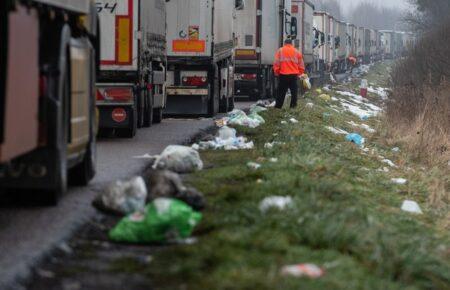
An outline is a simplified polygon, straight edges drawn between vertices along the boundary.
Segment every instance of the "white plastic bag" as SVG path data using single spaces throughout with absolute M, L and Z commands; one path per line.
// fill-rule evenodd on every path
M 165 169 L 173 171 L 179 173 L 190 173 L 199 170 L 203 170 L 203 163 L 198 152 L 194 149 L 190 147 L 183 146 L 177 145 L 170 145 L 158 156 L 153 166 L 153 169 Z
M 225 126 L 221 128 L 220 128 L 217 135 L 219 136 L 217 137 L 223 140 L 234 139 L 236 138 L 236 133 L 237 133 L 235 129 L 233 128 L 227 127 L 229 126 Z
M 142 177 L 135 177 L 128 181 L 117 181 L 109 185 L 104 192 L 99 195 L 94 202 L 94 205 L 99 209 L 124 215 L 130 214 L 134 212 L 144 210 L 148 193 L 146 185 Z
M 291 197 L 289 196 L 271 196 L 264 199 L 260 202 L 259 208 L 261 212 L 265 212 L 270 209 L 274 208 L 279 210 L 283 210 L 288 207 L 292 206 L 293 201 Z

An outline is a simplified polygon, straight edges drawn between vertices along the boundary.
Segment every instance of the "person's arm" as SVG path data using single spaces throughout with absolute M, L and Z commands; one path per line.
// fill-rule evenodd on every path
M 281 67 L 280 58 L 280 51 L 277 51 L 277 54 L 276 52 L 273 65 L 273 69 L 275 76 L 279 76 Z

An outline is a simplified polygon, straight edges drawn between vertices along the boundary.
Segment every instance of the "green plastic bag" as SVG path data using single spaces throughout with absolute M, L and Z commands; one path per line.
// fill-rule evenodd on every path
M 137 212 L 122 219 L 109 233 L 109 238 L 114 241 L 119 242 L 140 243 L 163 242 L 169 239 L 186 238 L 190 236 L 194 228 L 200 221 L 202 217 L 201 213 L 196 212 L 188 205 L 180 200 L 167 198 L 158 198 L 146 206 L 144 213 Z

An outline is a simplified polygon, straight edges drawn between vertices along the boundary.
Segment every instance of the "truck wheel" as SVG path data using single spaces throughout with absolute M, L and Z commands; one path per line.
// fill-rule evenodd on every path
M 153 101 L 153 99 L 150 93 L 146 92 L 145 95 L 145 107 L 144 114 L 143 127 L 147 128 L 152 126 L 154 118 Z
M 225 98 L 227 97 L 220 99 L 219 112 L 222 113 L 227 113 L 227 112 L 229 105 L 229 98 Z
M 155 108 L 153 114 L 153 122 L 156 124 L 158 124 L 162 122 L 163 118 L 163 108 Z
M 136 134 L 137 130 L 137 126 L 138 116 L 137 109 L 138 108 L 134 107 L 130 117 L 131 119 L 131 123 L 129 128 L 121 129 L 116 129 L 116 136 L 120 138 L 133 138 Z
M 233 96 L 229 99 L 228 108 L 228 112 L 230 112 L 234 110 L 235 106 L 235 97 Z
M 81 186 L 85 186 L 92 180 L 95 175 L 96 157 L 96 145 L 95 138 L 91 138 L 91 140 L 88 145 L 85 155 L 82 162 L 75 167 L 70 170 L 69 175 L 69 181 L 71 185 Z

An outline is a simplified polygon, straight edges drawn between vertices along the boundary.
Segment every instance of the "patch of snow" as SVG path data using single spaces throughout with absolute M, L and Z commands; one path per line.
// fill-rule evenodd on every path
M 341 129 L 328 126 L 326 128 L 330 131 L 335 134 L 342 135 L 347 135 L 350 134 L 346 131 Z

